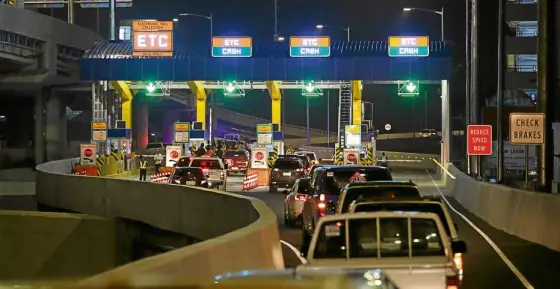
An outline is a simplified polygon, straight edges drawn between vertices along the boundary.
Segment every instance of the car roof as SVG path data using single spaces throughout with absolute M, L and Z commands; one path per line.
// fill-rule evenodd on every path
M 412 187 L 417 188 L 417 185 L 411 182 L 399 181 L 368 181 L 364 182 L 355 182 L 347 184 L 348 187 L 360 187 L 365 186 L 374 187 L 372 186 L 379 187 Z
M 410 211 L 381 211 L 377 212 L 352 213 L 348 213 L 337 215 L 327 215 L 320 218 L 319 222 L 339 221 L 344 220 L 360 219 L 377 218 L 402 217 L 427 218 L 439 218 L 437 214 L 433 213 L 420 212 Z

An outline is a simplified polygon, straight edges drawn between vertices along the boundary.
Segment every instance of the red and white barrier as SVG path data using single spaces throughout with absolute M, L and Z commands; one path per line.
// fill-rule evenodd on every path
M 159 174 L 154 174 L 150 176 L 150 182 L 157 183 L 168 183 L 169 181 L 169 177 L 165 174 L 161 174 L 157 173 Z
M 71 174 L 74 175 L 85 176 L 87 175 L 87 171 L 83 170 L 79 171 L 75 171 Z
M 258 187 L 258 173 L 254 173 L 244 177 L 243 182 L 243 186 L 242 190 L 244 191 L 248 191 Z

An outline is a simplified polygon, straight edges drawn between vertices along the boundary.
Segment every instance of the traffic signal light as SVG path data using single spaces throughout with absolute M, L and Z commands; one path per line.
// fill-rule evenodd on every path
M 321 96 L 323 95 L 322 91 L 318 88 L 317 87 L 314 81 L 310 81 L 306 82 L 303 82 L 302 94 L 303 96 L 312 97 L 316 97 Z
M 399 82 L 398 93 L 399 96 L 418 96 L 419 94 L 419 81 L 415 81 L 409 80 L 410 81 L 405 81 Z
M 156 89 L 156 87 L 155 83 L 152 82 L 148 82 L 146 85 L 146 89 L 148 93 L 149 94 L 153 93 Z
M 237 83 L 234 81 L 230 81 L 232 82 L 225 82 L 224 85 L 224 95 L 225 97 L 234 98 L 241 98 L 245 96 L 245 91 L 239 87 Z

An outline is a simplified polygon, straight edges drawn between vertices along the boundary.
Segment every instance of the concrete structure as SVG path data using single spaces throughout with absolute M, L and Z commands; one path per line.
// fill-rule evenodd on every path
M 0 5 L 0 62 L 0 91 L 16 91 L 24 95 L 30 95 L 35 98 L 29 102 L 35 103 L 35 121 L 34 154 L 36 163 L 57 159 L 65 156 L 66 148 L 66 99 L 57 92 L 73 90 L 81 87 L 79 76 L 79 61 L 82 54 L 95 42 L 103 40 L 100 36 L 93 31 L 29 10 L 7 5 Z

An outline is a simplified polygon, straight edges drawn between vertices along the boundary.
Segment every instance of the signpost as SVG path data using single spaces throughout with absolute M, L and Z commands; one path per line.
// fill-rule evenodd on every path
M 97 149 L 97 145 L 95 144 L 81 144 L 80 147 L 80 165 L 95 165 L 96 163 Z
M 272 124 L 257 124 L 257 143 L 263 145 L 269 145 L 273 143 L 273 128 Z
M 467 155 L 492 155 L 492 125 L 468 125 L 467 128 Z
M 267 169 L 268 167 L 268 154 L 269 156 L 268 149 L 265 147 L 260 147 L 254 146 L 251 150 L 251 168 L 256 169 Z
M 347 146 L 354 147 L 361 147 L 361 125 L 346 125 L 345 128 L 345 141 Z
M 174 167 L 178 160 L 181 158 L 182 154 L 182 146 L 168 145 L 166 148 L 166 155 L 165 159 L 166 163 L 166 167 Z
M 92 142 L 106 142 L 107 140 L 107 123 L 105 122 L 97 122 L 93 121 L 95 122 L 91 122 L 91 136 Z
M 391 57 L 425 57 L 429 56 L 430 49 L 429 48 L 429 36 L 411 36 L 407 37 L 397 36 L 390 36 L 388 42 L 388 55 Z
M 346 165 L 359 165 L 360 163 L 360 153 L 359 149 L 344 149 L 343 154 L 343 164 Z
M 330 37 L 326 36 L 320 36 L 316 37 L 290 37 L 290 57 L 330 57 L 331 52 L 331 48 Z
M 511 144 L 539 145 L 544 143 L 544 132 L 546 123 L 545 122 L 545 114 L 541 113 L 510 113 L 510 123 L 509 140 Z
M 133 56 L 146 57 L 173 57 L 173 21 L 133 21 Z
M 212 37 L 212 57 L 252 57 L 252 37 Z
M 183 144 L 189 142 L 190 124 L 191 123 L 185 122 L 175 122 L 174 125 L 174 142 Z

